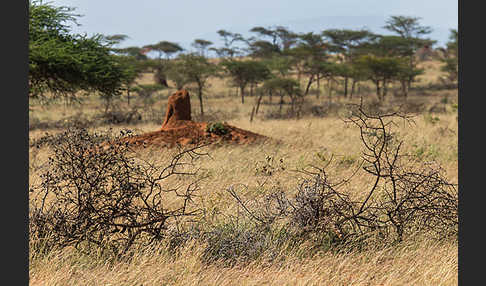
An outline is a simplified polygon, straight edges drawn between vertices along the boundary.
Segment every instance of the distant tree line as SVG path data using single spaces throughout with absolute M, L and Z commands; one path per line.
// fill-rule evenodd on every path
M 255 27 L 250 30 L 251 36 L 246 38 L 239 34 L 224 30 L 217 31 L 224 44 L 218 48 L 210 41 L 196 38 L 191 45 L 192 50 L 187 50 L 176 43 L 165 40 L 141 47 L 115 48 L 129 36 L 123 35 L 97 35 L 89 37 L 72 33 L 67 23 L 77 24 L 74 8 L 59 7 L 30 0 L 29 25 L 29 96 L 36 97 L 49 93 L 54 95 L 71 96 L 80 91 L 100 93 L 108 101 L 125 91 L 130 101 L 130 91 L 157 90 L 169 87 L 169 79 L 178 89 L 191 85 L 195 87 L 200 105 L 200 113 L 204 114 L 203 99 L 208 87 L 208 79 L 212 77 L 228 77 L 237 89 L 243 104 L 248 93 L 253 96 L 258 89 L 258 105 L 264 95 L 279 97 L 282 104 L 284 96 L 290 99 L 292 110 L 296 110 L 313 86 L 317 86 L 316 97 L 321 96 L 321 84 L 327 84 L 330 93 L 334 84 L 342 85 L 343 97 L 354 97 L 360 83 L 366 81 L 374 84 L 377 98 L 382 101 L 387 97 L 391 83 L 399 83 L 401 96 L 406 97 L 416 78 L 424 71 L 418 67 L 419 51 L 428 50 L 437 42 L 427 37 L 432 32 L 431 28 L 420 24 L 420 18 L 404 16 L 391 16 L 383 27 L 393 35 L 376 34 L 366 29 L 329 29 L 318 32 L 296 33 L 283 26 Z M 446 81 L 456 83 L 458 76 L 458 30 L 451 30 L 451 37 L 445 48 L 439 49 L 444 72 L 448 75 Z M 155 85 L 149 86 L 136 85 L 136 80 L 143 72 L 153 72 Z M 155 58 L 147 57 L 148 52 L 157 54 Z M 212 59 L 208 56 L 211 51 L 217 56 Z

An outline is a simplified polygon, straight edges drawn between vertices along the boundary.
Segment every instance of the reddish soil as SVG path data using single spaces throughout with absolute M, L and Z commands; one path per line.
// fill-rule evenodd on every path
M 178 121 L 191 121 L 191 110 L 190 97 L 188 91 L 183 89 L 176 92 L 170 96 L 169 95 L 168 101 L 165 118 L 163 123 L 162 128 L 173 126 L 179 126 Z
M 224 129 L 229 131 L 225 134 L 221 135 L 206 131 L 208 123 L 206 122 L 195 122 L 187 120 L 188 121 L 179 121 L 177 126 L 166 127 L 159 130 L 125 138 L 121 140 L 137 146 L 149 146 L 154 145 L 166 147 L 184 146 L 189 144 L 194 145 L 213 143 L 225 143 L 248 144 L 257 142 L 261 142 L 269 138 L 268 137 L 245 130 L 223 123 Z
M 227 132 L 224 134 L 217 134 L 217 132 L 211 132 L 207 131 L 208 122 L 195 122 L 191 120 L 190 107 L 190 100 L 188 90 L 180 90 L 169 97 L 165 119 L 161 129 L 156 131 L 130 137 L 123 138 L 121 142 L 128 142 L 132 145 L 139 146 L 149 146 L 154 145 L 168 147 L 182 146 L 190 144 L 197 145 L 215 143 L 225 143 L 248 144 L 263 141 L 270 138 L 223 123 L 221 124 Z

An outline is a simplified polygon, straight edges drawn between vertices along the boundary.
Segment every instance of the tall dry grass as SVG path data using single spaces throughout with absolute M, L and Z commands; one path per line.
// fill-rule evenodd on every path
M 179 256 L 173 257 L 156 248 L 137 253 L 130 262 L 118 261 L 109 263 L 99 259 L 84 257 L 77 252 L 70 249 L 51 253 L 45 258 L 35 261 L 30 267 L 30 285 L 37 285 L 457 285 L 458 277 L 457 244 L 448 242 L 442 243 L 424 240 L 402 242 L 399 246 L 357 253 L 335 254 L 331 253 L 308 259 L 300 259 L 295 256 L 289 256 L 279 263 L 271 264 L 256 262 L 244 266 L 226 267 L 215 264 L 207 265 L 201 262 L 202 246 L 193 245 L 183 250 Z
M 290 252 L 281 252 L 276 260 L 262 259 L 229 267 L 217 263 L 207 264 L 201 258 L 205 246 L 197 243 L 184 246 L 178 256 L 170 253 L 163 245 L 155 245 L 151 248 L 138 251 L 130 260 L 115 260 L 100 256 L 83 254 L 71 248 L 53 251 L 45 255 L 30 252 L 29 277 L 30 285 L 458 285 L 457 240 L 448 240 L 439 242 L 417 235 L 396 245 L 384 246 L 377 243 L 376 248 L 345 253 L 324 252 L 310 257 L 301 254 L 306 252 L 306 245 Z M 215 93 L 223 96 L 208 96 L 205 101 L 208 112 L 224 112 L 228 117 L 229 124 L 271 137 L 276 141 L 263 144 L 245 146 L 239 145 L 205 147 L 211 156 L 198 161 L 198 166 L 205 178 L 200 184 L 200 195 L 196 202 L 206 210 L 217 210 L 216 221 L 235 213 L 236 203 L 225 190 L 232 185 L 242 184 L 248 187 L 244 198 L 258 197 L 265 187 L 279 183 L 290 192 L 295 189 L 301 175 L 297 170 L 310 166 L 324 166 L 331 157 L 333 162 L 329 171 L 332 176 L 343 178 L 351 174 L 359 164 L 362 148 L 358 130 L 337 116 L 317 117 L 305 116 L 301 119 L 269 120 L 264 118 L 264 114 L 275 107 L 267 104 L 261 107 L 262 113 L 250 123 L 249 118 L 253 104 L 251 97 L 244 106 L 236 96 L 228 96 L 228 87 L 223 83 L 214 81 Z M 457 111 L 450 106 L 457 100 L 457 94 L 444 104 L 446 110 L 442 113 L 426 113 L 417 114 L 412 125 L 399 122 L 396 128 L 397 133 L 404 141 L 403 152 L 419 156 L 424 162 L 434 160 L 442 165 L 450 182 L 457 183 L 458 171 L 457 150 Z M 33 148 L 29 149 L 29 184 L 36 184 L 50 154 L 49 147 Z M 79 111 L 76 107 L 55 104 L 47 107 L 36 107 L 31 114 L 43 120 L 55 120 Z M 368 190 L 369 178 L 361 173 L 354 177 L 348 189 L 357 195 Z M 266 162 L 267 157 L 273 158 L 276 162 L 282 159 L 285 170 L 279 170 L 268 176 L 261 173 L 258 168 Z M 132 126 L 112 126 L 115 131 L 127 128 L 139 133 L 156 130 L 161 126 L 156 121 Z M 161 164 L 169 157 L 167 150 L 154 148 L 148 155 Z M 48 131 L 54 134 L 57 130 L 34 130 L 29 133 L 30 140 L 39 139 Z M 89 99 L 82 112 L 95 112 L 96 99 Z M 440 103 L 441 96 L 431 96 L 426 99 L 429 104 Z M 328 99 L 324 97 L 318 100 L 313 95 L 310 100 L 317 104 Z M 109 126 L 99 126 L 90 130 L 104 130 Z M 162 99 L 156 103 L 163 107 L 166 99 Z

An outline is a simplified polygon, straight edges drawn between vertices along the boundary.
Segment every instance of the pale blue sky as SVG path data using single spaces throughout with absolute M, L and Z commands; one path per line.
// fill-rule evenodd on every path
M 221 41 L 216 31 L 222 29 L 232 32 L 237 32 L 247 37 L 252 34 L 247 32 L 253 27 L 258 26 L 268 27 L 278 25 L 284 26 L 295 32 L 318 32 L 330 28 L 343 28 L 352 29 L 367 28 L 374 32 L 384 34 L 390 33 L 381 28 L 391 15 L 399 15 L 421 17 L 421 24 L 429 26 L 433 29 L 430 38 L 437 40 L 440 47 L 448 40 L 450 28 L 458 28 L 458 0 L 297 0 L 246 0 L 242 1 L 224 0 L 182 0 L 176 1 L 158 0 L 140 0 L 136 1 L 120 0 L 54 0 L 49 2 L 53 5 L 75 7 L 75 12 L 84 16 L 77 20 L 82 26 L 73 28 L 74 32 L 91 34 L 100 33 L 105 35 L 124 34 L 130 36 L 119 47 L 141 46 L 165 40 L 178 43 L 186 49 L 191 49 L 190 43 L 197 38 L 213 41 L 216 47 L 221 46 Z

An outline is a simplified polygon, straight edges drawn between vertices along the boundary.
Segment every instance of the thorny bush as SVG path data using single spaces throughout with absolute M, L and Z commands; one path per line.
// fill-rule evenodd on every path
M 41 182 L 35 186 L 31 186 L 31 204 L 29 214 L 29 227 L 31 246 L 42 244 L 46 248 L 72 246 L 84 251 L 92 249 L 107 251 L 115 255 L 125 254 L 135 244 L 146 245 L 161 239 L 165 236 L 169 224 L 183 221 L 198 213 L 198 209 L 191 202 L 198 189 L 197 171 L 193 162 L 204 154 L 200 153 L 200 146 L 178 151 L 163 167 L 145 158 L 119 139 L 127 133 L 122 131 L 119 137 L 98 133 L 91 133 L 84 129 L 70 129 L 50 139 L 53 154 L 49 159 L 47 168 L 40 174 Z M 171 180 L 179 177 L 187 177 L 183 180 Z M 109 136 L 112 140 L 106 141 Z
M 401 241 L 409 235 L 420 232 L 429 237 L 439 239 L 457 237 L 458 227 L 458 200 L 457 185 L 447 181 L 443 174 L 443 169 L 434 162 L 423 162 L 411 155 L 402 153 L 403 142 L 393 130 L 397 119 L 401 119 L 408 123 L 414 123 L 409 116 L 396 112 L 384 113 L 378 112 L 374 113 L 365 111 L 362 104 L 352 106 L 351 115 L 344 121 L 357 127 L 363 145 L 362 159 L 359 166 L 350 178 L 338 180 L 330 179 L 325 170 L 329 165 L 330 161 L 323 167 L 314 167 L 314 171 L 302 170 L 306 175 L 298 186 L 296 194 L 290 197 L 279 185 L 258 201 L 244 201 L 233 186 L 227 190 L 244 210 L 248 218 L 260 225 L 270 225 L 279 220 L 284 222 L 288 229 L 293 229 L 298 233 L 306 235 L 321 234 L 329 235 L 343 244 L 364 241 L 368 237 L 379 237 L 383 243 Z M 362 196 L 356 196 L 346 189 L 352 179 L 361 170 L 368 174 L 372 182 L 367 190 L 362 192 Z

